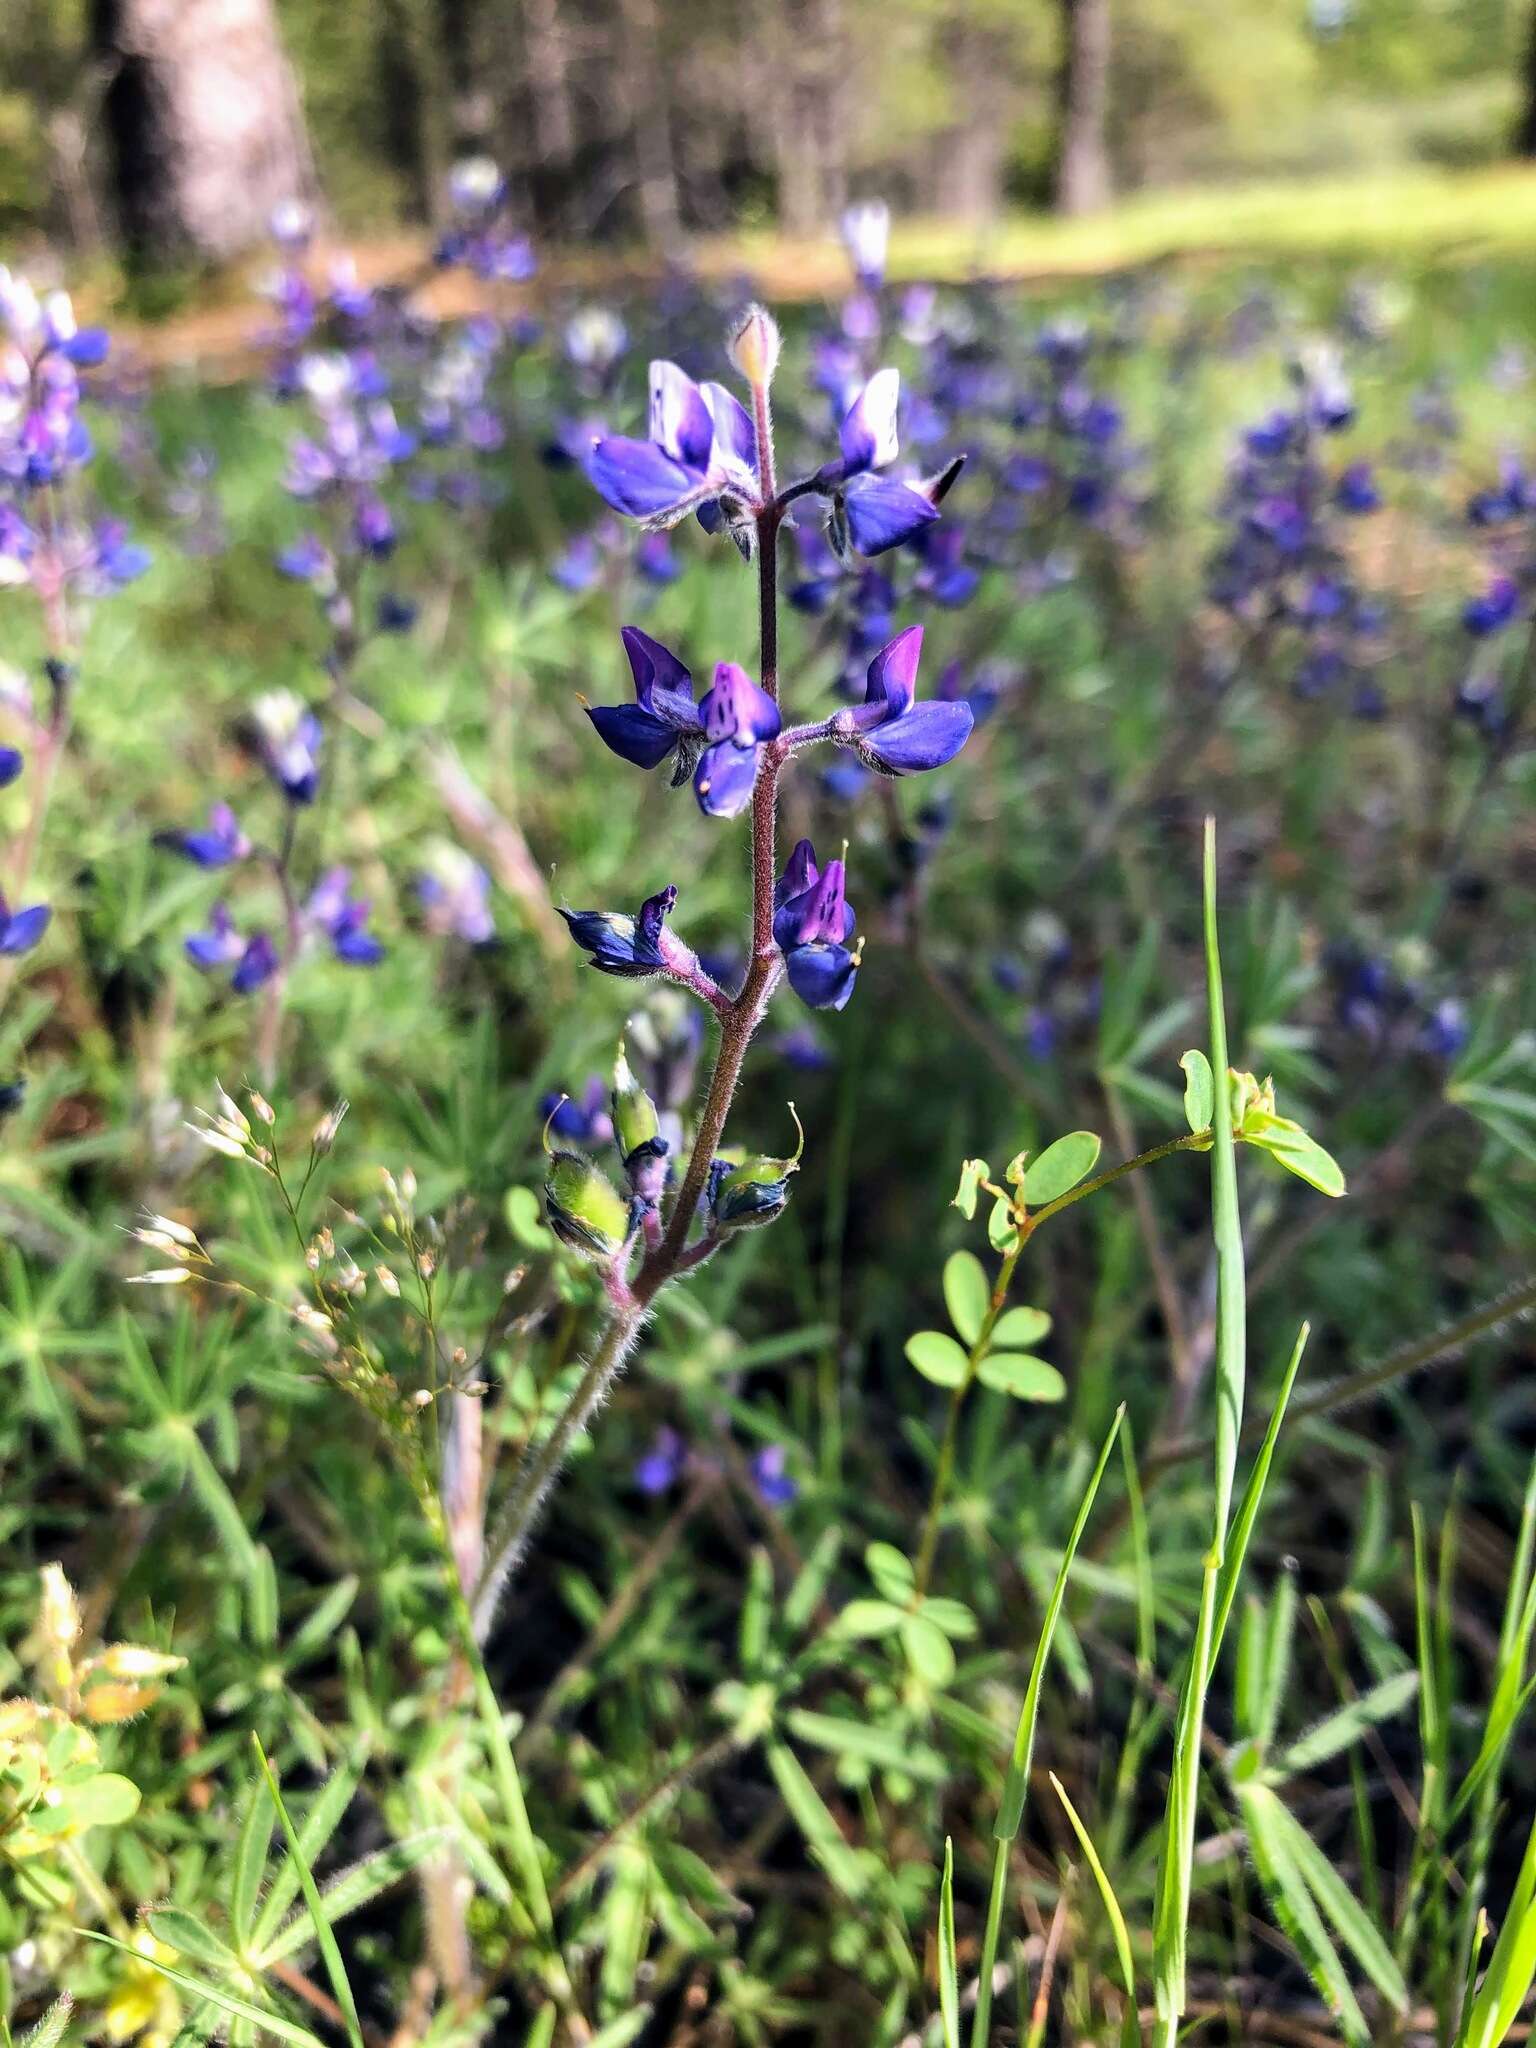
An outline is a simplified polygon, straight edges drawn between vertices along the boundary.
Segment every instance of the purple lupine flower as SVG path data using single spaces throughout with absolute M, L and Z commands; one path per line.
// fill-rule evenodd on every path
M 830 738 L 854 749 L 865 766 L 889 776 L 929 770 L 950 761 L 966 743 L 974 727 L 974 714 L 964 701 L 935 699 L 918 705 L 915 700 L 915 682 L 923 641 L 923 627 L 913 625 L 896 636 L 869 663 L 865 702 L 836 714 L 830 725 Z
M 1335 485 L 1334 498 L 1340 509 L 1352 515 L 1362 515 L 1379 509 L 1382 500 L 1369 462 L 1360 461 L 1348 465 L 1340 474 Z
M 32 950 L 43 937 L 51 919 L 51 910 L 46 905 L 33 905 L 12 911 L 0 893 L 0 956 L 16 956 Z
M 810 1007 L 841 1010 L 851 997 L 860 957 L 845 944 L 855 930 L 855 915 L 846 903 L 844 862 L 838 858 L 820 870 L 810 841 L 799 841 L 774 889 L 773 935 L 785 959 L 790 985 Z
M 611 1082 L 603 1076 L 594 1074 L 590 1078 L 580 1096 L 558 1093 L 545 1094 L 540 1105 L 540 1115 L 547 1131 L 574 1143 L 595 1146 L 605 1144 L 613 1137 L 613 1127 L 609 1109 Z
M 494 939 L 495 930 L 490 908 L 491 880 L 486 870 L 460 847 L 441 841 L 430 849 L 427 862 L 416 881 L 417 896 L 424 910 L 427 929 L 438 936 L 454 936 L 473 946 L 485 946 Z
M 102 519 L 93 528 L 94 560 L 92 565 L 98 577 L 111 587 L 120 588 L 142 576 L 149 569 L 152 559 L 148 550 L 130 540 L 124 522 L 116 519 Z
M 229 805 L 221 802 L 211 806 L 207 827 L 203 830 L 171 835 L 169 842 L 175 849 L 200 866 L 211 869 L 230 865 L 245 859 L 251 853 L 251 843 L 240 827 L 234 812 Z
M 386 591 L 379 595 L 375 604 L 374 617 L 376 629 L 383 634 L 400 634 L 408 632 L 415 623 L 418 615 L 418 606 L 414 601 L 394 592 Z
M 280 689 L 262 694 L 251 705 L 251 715 L 263 764 L 287 799 L 298 806 L 312 804 L 318 789 L 322 729 L 318 717 L 291 691 Z
M 0 746 L 0 789 L 7 787 L 18 779 L 23 771 L 25 763 L 23 753 L 18 749 L 7 746 Z
M 1463 609 L 1462 620 L 1465 630 L 1475 637 L 1485 637 L 1500 631 L 1509 625 L 1518 612 L 1520 599 L 1519 587 L 1513 579 L 1504 574 L 1493 577 L 1482 596 L 1469 601 Z
M 677 1431 L 668 1426 L 658 1430 L 647 1452 L 636 1462 L 633 1473 L 634 1482 L 642 1492 L 654 1498 L 668 1492 L 681 1476 L 687 1457 L 686 1446 Z
M 782 722 L 777 703 L 735 663 L 717 664 L 714 681 L 697 708 L 708 744 L 700 756 L 693 780 L 699 806 L 708 816 L 735 817 L 748 806 L 756 780 L 761 744 L 778 736 Z
M 552 580 L 562 588 L 574 594 L 583 592 L 596 586 L 602 574 L 603 558 L 595 536 L 590 533 L 573 537 L 563 553 L 554 560 L 549 572 Z
M 367 928 L 371 905 L 367 898 L 354 898 L 349 895 L 350 871 L 344 866 L 336 866 L 323 875 L 310 896 L 304 912 L 311 928 L 328 938 L 336 958 L 346 965 L 375 966 L 385 957 L 385 947 Z
M 635 550 L 634 565 L 636 572 L 646 581 L 663 588 L 677 580 L 682 573 L 682 565 L 677 561 L 670 535 L 663 530 L 643 535 Z
M 897 414 L 900 392 L 899 371 L 884 367 L 868 380 L 844 413 L 839 430 L 841 461 L 828 465 L 820 475 L 834 499 L 832 534 L 840 554 L 848 547 L 861 556 L 874 556 L 903 543 L 938 517 L 936 486 L 923 487 L 874 474 L 894 461 L 899 451 Z
M 798 1498 L 799 1485 L 787 1472 L 787 1455 L 782 1445 L 770 1444 L 764 1446 L 752 1456 L 750 1463 L 753 1485 L 763 1505 L 771 1509 L 779 1509 L 789 1506 Z
M 211 972 L 238 961 L 245 949 L 245 943 L 235 930 L 227 905 L 221 900 L 214 903 L 210 912 L 209 926 L 206 930 L 189 935 L 184 942 L 184 949 L 191 962 L 203 972 Z
M 336 587 L 336 565 L 332 553 L 317 535 L 306 532 L 278 551 L 273 559 L 278 572 L 289 579 L 309 584 L 322 596 L 332 595 Z
M 737 399 L 718 383 L 697 384 L 674 363 L 658 359 L 650 364 L 650 430 L 646 440 L 607 435 L 594 439 L 584 463 L 590 482 L 607 503 L 626 515 L 665 528 L 727 494 L 753 500 L 757 491 L 755 437 L 752 421 Z
M 625 626 L 620 634 L 631 669 L 636 701 L 633 706 L 586 707 L 588 717 L 606 746 L 621 758 L 647 770 L 656 767 L 676 749 L 680 752 L 673 780 L 674 788 L 692 772 L 704 734 L 704 720 L 693 696 L 691 674 L 675 654 L 635 626 Z
M 266 931 L 259 931 L 251 936 L 230 978 L 230 990 L 237 995 L 251 994 L 264 985 L 278 972 L 281 962 L 276 946 Z
M 637 916 L 597 911 L 575 912 L 559 909 L 577 945 L 589 953 L 591 967 L 624 978 L 639 978 L 662 972 L 668 966 L 661 947 L 666 939 L 665 922 L 675 904 L 678 890 L 673 885 L 644 901 Z

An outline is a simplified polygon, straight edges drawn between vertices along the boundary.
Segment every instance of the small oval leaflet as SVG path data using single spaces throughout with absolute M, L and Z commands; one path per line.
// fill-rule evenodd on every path
M 1215 1097 L 1213 1072 L 1206 1054 L 1197 1047 L 1185 1052 L 1179 1063 L 1186 1076 L 1184 1111 L 1190 1133 L 1197 1135 L 1207 1131 L 1213 1122 Z
M 974 1344 L 979 1334 L 990 1301 L 990 1290 L 985 1271 L 975 1254 L 966 1250 L 956 1250 L 946 1262 L 943 1274 L 944 1298 L 955 1330 L 966 1345 Z
M 1064 1399 L 1066 1384 L 1060 1372 L 1046 1361 L 1029 1354 L 997 1352 L 982 1360 L 977 1376 L 983 1385 L 1022 1400 L 1052 1402 Z
M 1045 1339 L 1052 1327 L 1052 1318 L 1048 1312 L 1036 1307 L 1021 1305 L 1007 1309 L 994 1326 L 991 1342 L 1000 1349 L 1028 1350 Z
M 907 1358 L 920 1373 L 935 1384 L 952 1388 L 962 1383 L 968 1368 L 967 1355 L 955 1339 L 942 1332 L 929 1330 L 916 1333 L 907 1340 L 905 1351 Z
M 1101 1141 L 1095 1133 L 1080 1130 L 1066 1134 L 1049 1145 L 1029 1164 L 1023 1179 L 1023 1198 L 1032 1209 L 1044 1206 L 1073 1189 L 1092 1171 L 1101 1151 Z

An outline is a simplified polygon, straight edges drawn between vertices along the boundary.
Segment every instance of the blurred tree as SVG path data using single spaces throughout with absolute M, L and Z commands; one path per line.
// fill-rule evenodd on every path
M 95 0 L 94 48 L 108 78 L 103 99 L 104 128 L 111 159 L 111 189 L 124 242 L 141 255 L 226 259 L 263 238 L 273 208 L 284 200 L 313 194 L 314 180 L 304 119 L 269 0 Z
M 1073 216 L 1098 210 L 1108 203 L 1112 187 L 1107 135 L 1112 39 L 1110 0 L 1061 0 L 1062 22 L 1059 80 L 1059 142 L 1054 196 L 1058 210 Z

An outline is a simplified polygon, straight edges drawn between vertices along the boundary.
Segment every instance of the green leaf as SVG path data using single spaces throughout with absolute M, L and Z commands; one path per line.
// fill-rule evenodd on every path
M 1181 1056 L 1180 1065 L 1185 1074 L 1184 1115 L 1190 1132 L 1197 1135 L 1211 1129 L 1215 1113 L 1214 1079 L 1209 1059 L 1203 1050 L 1194 1047 Z
M 1101 1139 L 1092 1132 L 1080 1130 L 1066 1134 L 1049 1145 L 1029 1163 L 1023 1182 L 1023 1194 L 1026 1204 L 1033 1209 L 1046 1206 L 1074 1188 L 1092 1171 L 1101 1151 Z
M 249 1948 L 276 1817 L 263 1785 L 253 1785 L 250 1804 L 242 1822 L 237 1842 L 231 1893 L 230 1918 L 234 1937 L 242 1951 Z
M 784 1802 L 802 1833 L 814 1857 L 839 1891 L 852 1901 L 860 1902 L 867 1888 L 864 1869 L 854 1851 L 846 1843 L 834 1817 L 792 1751 L 780 1742 L 765 1744 L 766 1759 Z
M 960 2048 L 960 2011 L 953 1894 L 953 1851 L 951 1838 L 946 1837 L 941 1881 L 938 1968 L 941 2015 L 944 2048 Z
M 1509 2033 L 1536 1978 L 1536 1823 L 1532 1826 L 1516 1882 L 1487 1971 L 1460 2034 L 1457 2048 L 1497 2048 Z
M 1285 1806 L 1277 1800 L 1274 1816 L 1295 1864 L 1327 1920 L 1390 2006 L 1399 2012 L 1407 2009 L 1410 1991 L 1382 1935 L 1340 1877 L 1333 1864 Z
M 1001 1253 L 1011 1249 L 1018 1235 L 1012 1200 L 1006 1196 L 999 1196 L 994 1202 L 988 1218 L 987 1227 L 988 1241 L 993 1250 Z
M 366 1761 L 366 1749 L 361 1747 L 334 1770 L 312 1797 L 298 1836 L 304 1860 L 312 1864 L 333 1836 L 361 1781 Z M 254 1932 L 254 1943 L 258 1950 L 266 1946 L 300 1890 L 299 1865 L 291 1856 L 278 1868 L 266 1893 Z M 258 1781 L 257 1792 L 265 1790 Z
M 950 1388 L 959 1386 L 967 1376 L 969 1365 L 967 1354 L 953 1338 L 942 1332 L 926 1330 L 916 1333 L 907 1340 L 905 1354 L 909 1361 L 925 1378 L 938 1385 Z
M 951 1204 L 969 1220 L 974 1220 L 982 1184 L 990 1178 L 990 1168 L 987 1162 L 981 1159 L 968 1159 L 963 1164 L 959 1186 Z
M 239 1957 L 195 1915 L 176 1907 L 163 1907 L 147 1915 L 150 1934 L 183 1957 L 225 1971 L 239 1968 Z
M 993 1328 L 991 1342 L 999 1348 L 1029 1350 L 1044 1340 L 1050 1333 L 1053 1319 L 1045 1310 L 1029 1306 L 1019 1306 L 1006 1309 Z
M 70 2020 L 74 2003 L 73 1996 L 65 1991 L 54 2001 L 37 2024 L 22 2037 L 20 2048 L 58 2048 Z M 8 2042 L 10 2037 L 7 2030 L 3 2037 Z M 3 2026 L 3 2015 L 0 2015 L 0 2026 Z
M 1050 1781 L 1061 1802 L 1091 1870 L 1110 1924 L 1126 2000 L 1122 2038 L 1136 2043 L 1140 2038 L 1134 1965 L 1128 1929 L 1118 1899 L 1093 1842 L 1057 1775 L 1052 1771 Z
M 894 1632 L 902 1624 L 906 1609 L 891 1602 L 874 1599 L 856 1599 L 847 1603 L 840 1612 L 834 1626 L 837 1634 L 863 1639 L 879 1638 Z
M 1249 1112 L 1241 1134 L 1244 1141 L 1269 1154 L 1277 1163 L 1324 1195 L 1338 1199 L 1345 1193 L 1345 1181 L 1342 1171 L 1333 1157 L 1293 1120 Z
M 123 1775 L 108 1772 L 96 1773 L 80 1786 L 68 1789 L 64 1802 L 70 1826 L 120 1825 L 131 1819 L 138 1810 L 141 1798 L 139 1788 Z
M 96 1930 L 76 1929 L 78 1935 L 120 1953 L 140 1967 L 147 1965 L 168 1982 L 197 1999 L 214 2005 L 234 2018 L 245 2020 L 262 2030 L 299 2048 L 323 2048 L 323 2044 L 308 2031 L 224 1988 L 146 1956 L 140 1950 Z
M 359 2016 L 340 1950 L 325 1912 L 310 1866 L 301 1849 L 300 1838 L 285 1807 L 279 1787 L 258 1737 L 253 1730 L 251 1743 L 288 1845 L 289 1854 L 297 1866 L 299 1881 L 314 1933 L 336 2003 L 341 2009 L 350 2048 L 364 2048 Z
M 1066 1388 L 1064 1378 L 1056 1368 L 1038 1357 L 1022 1353 L 998 1352 L 988 1355 L 979 1365 L 977 1377 L 984 1386 L 1026 1401 L 1055 1402 L 1064 1399 Z
M 943 1274 L 943 1288 L 946 1305 L 955 1329 L 966 1346 L 973 1345 L 980 1333 L 990 1301 L 990 1289 L 985 1270 L 975 1254 L 967 1250 L 957 1250 L 946 1262 Z
M 1279 1925 L 1290 1939 L 1350 2044 L 1363 2044 L 1370 2038 L 1366 2022 L 1303 1874 L 1291 1854 L 1291 1836 L 1284 1823 L 1290 1818 L 1274 1793 L 1255 1783 L 1235 1787 L 1258 1874 Z
M 931 1686 L 941 1688 L 949 1684 L 955 1673 L 955 1655 L 949 1640 L 941 1628 L 922 1614 L 909 1614 L 903 1617 L 900 1633 L 905 1651 L 913 1670 Z
M 970 1640 L 978 1634 L 978 1624 L 973 1611 L 960 1600 L 941 1596 L 930 1596 L 922 1600 L 919 1611 L 939 1627 L 953 1640 Z
M 785 1726 L 796 1736 L 816 1747 L 935 1785 L 944 1783 L 950 1773 L 943 1757 L 928 1745 L 913 1742 L 904 1731 L 872 1722 L 792 1707 L 784 1715 Z
M 1303 1773 L 1357 1742 L 1365 1730 L 1400 1713 L 1417 1695 L 1420 1674 L 1412 1668 L 1384 1680 L 1308 1729 L 1277 1757 L 1268 1775 L 1272 1783 Z
M 914 1567 L 910 1559 L 893 1545 L 882 1542 L 873 1542 L 867 1546 L 864 1555 L 865 1564 L 880 1594 L 886 1599 L 904 1606 L 909 1599 L 914 1582 Z
M 317 1895 L 326 1923 L 332 1926 L 394 1885 L 450 1836 L 446 1825 L 419 1831 L 369 1854 L 328 1883 Z M 260 1954 L 263 1968 L 304 1948 L 315 1936 L 308 1914 L 301 1914 L 290 1919 Z

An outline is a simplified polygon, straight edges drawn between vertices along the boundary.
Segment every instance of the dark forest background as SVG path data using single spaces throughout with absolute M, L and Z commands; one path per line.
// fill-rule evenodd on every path
M 1017 207 L 1091 211 L 1114 194 L 1155 186 L 1414 164 L 1481 165 L 1534 148 L 1531 0 L 1083 0 L 575 0 L 8 0 L 0 10 L 0 233 L 47 237 L 80 253 L 223 260 L 258 237 L 272 204 L 298 190 L 323 197 L 338 227 L 352 235 L 434 222 L 450 162 L 483 148 L 510 170 L 530 227 L 555 240 L 641 243 L 666 252 L 689 233 L 774 224 L 793 235 L 821 229 L 851 194 L 878 189 L 899 211 L 980 223 Z

